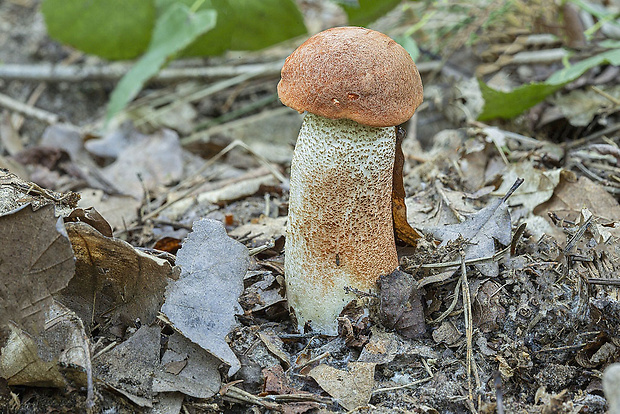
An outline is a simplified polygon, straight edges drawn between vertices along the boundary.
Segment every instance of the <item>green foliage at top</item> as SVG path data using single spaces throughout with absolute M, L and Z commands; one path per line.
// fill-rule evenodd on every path
M 504 92 L 493 89 L 480 80 L 479 82 L 484 102 L 483 110 L 478 119 L 482 121 L 497 118 L 509 119 L 518 115 L 535 105 L 543 101 L 546 97 L 560 89 L 568 83 L 573 81 L 592 68 L 604 64 L 620 66 L 620 49 L 613 49 L 594 56 L 567 67 L 553 74 L 544 82 L 530 83 L 517 88 L 509 92 Z
M 401 0 L 335 0 L 344 10 L 348 17 L 348 23 L 351 25 L 364 26 L 376 20 L 388 12 L 401 3 Z
M 128 59 L 136 57 L 144 51 L 149 43 L 156 16 L 156 8 L 151 0 L 44 0 L 41 7 L 49 35 L 54 39 L 72 46 L 87 53 L 95 54 L 108 59 Z
M 257 50 L 296 36 L 302 35 L 307 32 L 301 14 L 293 0 L 205 0 L 198 10 L 213 9 L 218 12 L 218 20 L 215 28 L 199 38 L 188 47 L 181 55 L 185 56 L 203 56 L 220 54 L 227 50 Z M 157 10 L 164 10 L 170 3 L 181 2 L 191 7 L 196 0 L 157 0 Z
M 216 12 L 212 10 L 205 10 L 193 12 L 186 6 L 180 3 L 174 3 L 169 6 L 156 22 L 151 41 L 146 52 L 121 80 L 111 95 L 107 113 L 106 122 L 119 112 L 139 93 L 146 81 L 156 74 L 164 65 L 197 38 L 215 26 L 216 18 Z
M 302 16 L 293 0 L 186 0 L 43 0 L 42 11 L 51 37 L 85 52 L 109 59 L 126 59 L 133 58 L 145 52 L 149 44 L 156 21 L 164 15 L 171 5 L 178 3 L 190 8 L 200 5 L 195 11 L 214 10 L 217 14 L 217 26 L 195 40 L 179 55 L 188 56 L 203 56 L 220 54 L 227 50 L 257 50 L 293 37 L 307 33 Z

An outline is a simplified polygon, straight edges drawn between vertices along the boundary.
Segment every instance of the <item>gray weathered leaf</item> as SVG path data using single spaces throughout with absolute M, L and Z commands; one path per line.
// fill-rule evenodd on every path
M 181 275 L 179 280 L 169 284 L 166 293 L 166 301 L 162 307 L 162 311 L 174 326 L 185 336 L 230 366 L 229 375 L 234 374 L 240 367 L 240 363 L 226 342 L 225 337 L 236 323 L 235 314 L 243 312 L 237 299 L 243 290 L 243 278 L 249 266 L 249 257 L 247 248 L 240 243 L 228 237 L 222 223 L 214 220 L 204 219 L 194 223 L 193 231 L 187 238 L 177 255 L 177 265 L 181 267 Z
M 456 240 L 460 236 L 468 241 L 464 248 L 466 260 L 475 259 L 493 256 L 495 252 L 495 240 L 504 245 L 508 245 L 511 240 L 511 221 L 507 206 L 503 199 L 498 199 L 473 215 L 467 215 L 462 223 L 448 225 L 441 227 L 432 227 L 425 229 L 439 239 L 444 247 L 448 242 Z M 497 262 L 493 261 L 475 264 L 478 270 L 486 276 L 493 277 L 498 275 L 499 269 Z

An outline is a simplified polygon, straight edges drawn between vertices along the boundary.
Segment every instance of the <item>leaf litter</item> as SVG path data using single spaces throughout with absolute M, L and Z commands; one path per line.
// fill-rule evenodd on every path
M 2 174 L 0 189 L 3 213 L 29 203 L 48 214 L 47 224 L 3 244 L 0 263 L 9 263 L 11 275 L 25 240 L 44 240 L 43 233 L 57 237 L 57 216 L 63 215 L 76 263 L 68 288 L 49 287 L 35 313 L 39 331 L 32 329 L 28 319 L 11 310 L 2 357 L 28 355 L 21 363 L 33 367 L 33 373 L 2 361 L 2 375 L 12 386 L 1 397 L 32 411 L 50 405 L 125 407 L 129 411 L 176 412 L 341 412 L 346 409 L 364 412 L 604 412 L 603 370 L 618 358 L 620 313 L 617 277 L 620 264 L 618 245 L 618 125 L 615 80 L 603 61 L 515 121 L 484 124 L 474 118 L 483 107 L 477 79 L 461 69 L 469 64 L 492 88 L 518 88 L 518 84 L 544 80 L 562 68 L 555 58 L 562 36 L 544 37 L 497 27 L 490 23 L 473 41 L 502 47 L 463 48 L 463 37 L 435 38 L 435 32 L 421 26 L 430 50 L 476 54 L 482 64 L 456 53 L 425 85 L 425 106 L 409 126 L 403 142 L 402 189 L 393 195 L 401 270 L 385 277 L 377 296 L 362 291 L 339 318 L 341 334 L 336 337 L 295 330 L 285 305 L 283 263 L 287 199 L 286 170 L 299 117 L 274 106 L 231 122 L 217 117 L 231 109 L 245 111 L 258 94 L 272 94 L 276 79 L 252 78 L 200 101 L 182 100 L 189 114 L 183 124 L 157 110 L 159 104 L 145 92 L 128 113 L 147 115 L 138 133 L 129 122 L 102 139 L 65 124 L 50 125 L 39 145 L 16 145 L 21 129 L 2 121 L 10 157 L 0 157 L 0 167 L 18 170 L 21 178 Z M 528 20 L 536 10 L 536 26 L 548 31 L 569 29 L 547 24 L 555 6 L 517 1 L 519 20 Z M 29 399 L 25 386 L 44 383 L 69 393 L 54 399 L 37 392 Z M 182 242 L 177 256 L 151 248 L 166 235 Z M 430 22 L 449 28 L 460 17 L 440 9 L 437 16 L 457 17 Z M 203 217 L 224 223 L 211 231 L 200 228 Z M 518 176 L 524 184 L 507 200 L 502 200 Z M 197 85 L 176 86 L 170 102 Z M 197 132 L 194 124 L 206 120 L 207 130 Z M 62 256 L 41 256 L 49 266 Z M 18 308 L 3 295 L 3 308 Z M 77 209 L 73 189 L 83 196 Z M 420 238 L 420 233 L 431 225 L 436 229 Z M 34 299 L 16 295 L 29 306 Z M 94 378 L 87 379 L 89 360 Z M 489 11 L 480 7 L 479 19 Z M 159 130 L 163 124 L 177 131 Z

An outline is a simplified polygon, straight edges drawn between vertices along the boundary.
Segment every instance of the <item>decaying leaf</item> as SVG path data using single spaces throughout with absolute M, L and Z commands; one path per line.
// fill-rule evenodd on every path
M 513 184 L 518 178 L 522 178 L 524 182 L 510 197 L 511 204 L 518 205 L 525 207 L 528 211 L 532 211 L 536 207 L 549 199 L 560 181 L 561 169 L 545 171 L 535 168 L 532 162 L 524 162 L 512 165 L 507 171 L 503 173 L 503 180 L 501 185 L 493 194 L 502 197 L 507 193 Z
M 375 364 L 364 362 L 352 362 L 348 364 L 348 371 L 339 370 L 324 364 L 319 365 L 311 370 L 309 374 L 321 387 L 325 391 L 338 401 L 338 403 L 348 410 L 353 410 L 361 406 L 367 405 L 370 399 L 374 382 L 374 378 Z
M 420 358 L 431 359 L 439 358 L 439 354 L 429 346 L 415 341 L 405 339 L 401 336 L 392 332 L 386 332 L 375 327 L 371 328 L 372 334 L 370 340 L 364 347 L 357 362 L 370 362 L 379 365 L 388 364 L 398 357 L 407 360 Z
M 160 340 L 161 329 L 156 325 L 152 326 L 142 325 L 131 337 L 111 350 L 102 354 L 99 358 L 94 360 L 94 373 L 97 379 L 104 382 L 108 386 L 124 395 L 137 405 L 144 407 L 151 407 L 154 394 L 153 387 L 153 374 L 159 366 Z
M 0 353 L 0 377 L 6 379 L 9 385 L 18 385 L 65 388 L 69 384 L 84 386 L 88 383 L 86 373 L 90 368 L 90 354 L 88 341 L 82 323 L 75 314 L 59 303 L 54 301 L 46 314 L 45 327 L 37 336 L 30 335 L 11 323 L 9 340 Z
M 444 343 L 449 346 L 455 345 L 463 336 L 461 332 L 459 332 L 452 322 L 448 321 L 443 321 L 432 333 L 433 340 L 437 343 Z
M 189 235 L 177 255 L 177 265 L 181 267 L 181 277 L 169 285 L 166 291 L 166 301 L 162 307 L 162 311 L 177 330 L 185 336 L 230 366 L 229 375 L 234 374 L 240 367 L 240 363 L 226 342 L 225 337 L 236 323 L 235 314 L 242 312 L 237 300 L 243 290 L 243 278 L 249 266 L 249 257 L 247 248 L 240 243 L 228 237 L 222 223 L 214 220 L 204 219 L 194 223 L 193 230 Z
M 110 225 L 113 229 L 120 229 L 137 218 L 137 213 L 141 202 L 130 196 L 104 194 L 104 191 L 96 189 L 85 189 L 80 192 L 82 197 L 77 207 L 87 208 L 92 207 L 97 209 Z
M 132 325 L 138 319 L 145 324 L 152 322 L 155 318 L 163 301 L 164 291 L 169 279 L 174 277 L 174 271 L 167 261 L 143 253 L 122 240 L 106 237 L 85 222 L 65 223 L 77 259 L 75 276 L 59 296 L 59 299 L 77 313 L 84 322 L 88 325 L 103 318 L 114 321 L 118 318 L 124 325 Z
M 282 395 L 293 394 L 302 395 L 310 397 L 310 393 L 294 388 L 290 383 L 289 379 L 280 365 L 274 365 L 273 367 L 262 369 L 262 375 L 264 378 L 263 395 Z M 282 405 L 282 412 L 286 414 L 300 414 L 313 411 L 319 408 L 318 402 L 295 402 L 294 401 Z
M 594 117 L 604 111 L 606 107 L 609 107 L 613 105 L 605 95 L 592 89 L 576 89 L 564 94 L 560 94 L 549 100 L 555 104 L 564 117 L 573 125 L 585 127 L 591 122 Z M 616 85 L 611 87 L 604 85 L 599 88 L 609 96 L 617 96 L 620 92 L 620 86 Z
M 180 179 L 183 172 L 183 165 L 182 150 L 176 133 L 170 130 L 163 130 L 160 134 L 149 136 L 144 136 L 127 146 L 119 155 L 115 162 L 105 168 L 103 172 L 106 178 L 125 194 L 130 195 L 141 201 L 144 194 L 144 189 L 155 191 L 160 186 Z
M 483 332 L 491 332 L 497 330 L 504 319 L 506 311 L 500 303 L 501 297 L 501 286 L 492 280 L 488 280 L 482 283 L 480 280 L 476 280 L 471 284 L 472 295 L 474 298 L 473 309 L 473 321 L 476 327 Z
M 109 224 L 94 207 L 90 207 L 88 208 L 77 208 L 68 215 L 65 220 L 67 222 L 83 222 L 89 225 L 94 228 L 98 231 L 103 235 L 109 237 L 113 237 L 112 229 Z
M 414 338 L 422 336 L 426 332 L 426 328 L 422 303 L 420 294 L 416 286 L 413 276 L 398 269 L 388 275 L 382 276 L 378 282 L 380 289 L 380 315 L 381 321 L 386 327 L 396 329 L 397 332 L 408 338 Z
M 392 203 L 393 224 L 396 237 L 411 246 L 415 247 L 418 239 L 423 237 L 420 233 L 411 227 L 407 220 L 407 209 L 405 203 L 405 191 L 403 179 L 404 153 L 403 155 L 402 142 L 405 136 L 405 130 L 399 127 L 397 129 L 397 137 L 395 155 L 395 160 L 393 170 Z
M 178 392 L 198 398 L 210 398 L 218 392 L 221 386 L 221 381 L 218 366 L 222 363 L 206 351 L 180 334 L 175 333 L 169 337 L 166 351 L 161 360 L 161 365 L 155 374 L 152 388 L 156 392 Z
M 54 217 L 54 208 L 51 204 L 34 211 L 29 204 L 0 217 L 0 234 L 2 238 L 0 245 L 0 314 L 0 324 L 5 325 L 11 320 L 31 333 L 39 332 L 44 326 L 45 314 L 53 303 L 52 295 L 63 289 L 74 275 L 75 263 L 71 245 L 61 219 Z
M 553 212 L 561 219 L 576 220 L 581 213 L 582 209 L 587 208 L 593 215 L 602 219 L 606 222 L 620 222 L 620 206 L 614 196 L 608 193 L 604 187 L 585 177 L 580 177 L 574 180 L 562 179 L 556 189 L 552 197 L 545 203 L 540 205 L 533 213 L 543 215 L 548 217 L 548 212 Z
M 461 237 L 468 241 L 464 247 L 465 260 L 492 257 L 495 252 L 495 240 L 504 245 L 508 245 L 511 240 L 511 220 L 507 204 L 501 199 L 497 199 L 486 207 L 474 214 L 465 216 L 465 221 L 447 226 L 426 228 L 426 230 L 442 241 L 442 245 L 446 245 L 450 241 L 454 241 Z M 484 276 L 494 277 L 499 274 L 499 267 L 496 261 L 489 261 L 475 265 Z

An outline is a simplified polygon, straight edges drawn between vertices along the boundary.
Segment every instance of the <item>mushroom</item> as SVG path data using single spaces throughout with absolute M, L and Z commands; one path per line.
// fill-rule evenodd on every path
M 345 287 L 366 291 L 374 289 L 379 276 L 393 272 L 398 266 L 392 220 L 391 192 L 396 138 L 396 126 L 408 120 L 422 101 L 422 83 L 416 66 L 404 48 L 383 33 L 360 27 L 338 27 L 321 32 L 308 39 L 285 60 L 277 92 L 282 103 L 300 112 L 306 112 L 299 134 L 291 166 L 289 210 L 285 251 L 285 278 L 289 307 L 293 308 L 300 328 L 310 321 L 312 328 L 328 334 L 337 334 L 337 318 L 346 304 L 356 298 Z

